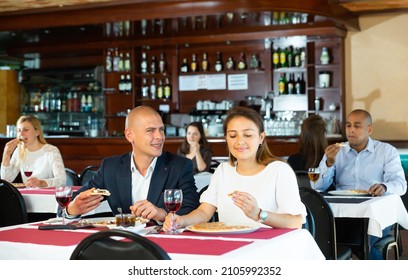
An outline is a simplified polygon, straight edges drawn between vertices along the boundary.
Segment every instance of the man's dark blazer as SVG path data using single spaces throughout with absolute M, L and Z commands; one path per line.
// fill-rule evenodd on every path
M 181 209 L 176 213 L 180 215 L 186 214 L 199 207 L 199 198 L 193 174 L 193 166 L 191 160 L 168 152 L 163 152 L 161 156 L 157 158 L 156 166 L 153 172 L 147 197 L 147 200 L 157 206 L 166 210 L 164 203 L 164 189 L 183 189 L 183 200 Z M 79 190 L 73 195 L 75 196 L 81 192 L 93 187 L 109 190 L 111 194 L 107 199 L 113 213 L 118 214 L 117 208 L 121 207 L 124 213 L 129 213 L 132 202 L 131 167 L 131 153 L 121 155 L 105 158 L 102 162 L 101 166 L 96 174 Z

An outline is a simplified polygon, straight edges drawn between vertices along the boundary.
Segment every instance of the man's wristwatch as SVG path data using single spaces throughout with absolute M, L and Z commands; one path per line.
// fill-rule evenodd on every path
M 262 222 L 266 221 L 268 217 L 268 212 L 266 211 L 262 211 L 264 210 L 260 209 L 258 222 Z

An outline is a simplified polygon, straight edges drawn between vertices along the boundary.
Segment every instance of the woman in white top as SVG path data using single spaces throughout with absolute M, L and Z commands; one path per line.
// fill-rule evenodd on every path
M 43 134 L 40 121 L 34 116 L 21 116 L 17 122 L 17 138 L 6 143 L 3 153 L 1 168 L 1 178 L 12 183 L 20 172 L 24 184 L 29 187 L 37 187 L 60 186 L 66 184 L 66 176 L 65 169 L 62 157 L 58 148 L 47 143 Z
M 224 131 L 229 151 L 229 162 L 222 163 L 216 170 L 207 189 L 200 198 L 200 206 L 189 214 L 182 216 L 176 216 L 173 223 L 170 215 L 167 216 L 163 227 L 165 231 L 171 230 L 172 225 L 177 228 L 209 221 L 214 213 L 218 211 L 219 220 L 229 224 L 265 225 L 277 228 L 301 228 L 306 216 L 306 209 L 300 199 L 296 175 L 290 166 L 272 155 L 267 146 L 262 117 L 255 110 L 244 107 L 236 107 L 231 109 L 224 123 Z

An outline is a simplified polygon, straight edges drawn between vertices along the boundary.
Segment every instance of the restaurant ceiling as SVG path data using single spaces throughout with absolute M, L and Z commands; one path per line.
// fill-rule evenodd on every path
M 129 0 L 2 0 L 0 3 L 0 16 L 4 14 L 15 13 L 33 14 L 46 11 L 53 12 L 63 10 L 73 10 L 100 7 L 115 6 L 141 2 L 145 2 L 147 1 Z M 393 11 L 408 10 L 408 0 L 328 0 L 328 2 L 334 5 L 339 5 L 356 14 L 375 13 L 387 11 Z
M 170 17 L 181 19 L 188 15 L 199 18 L 205 14 L 214 16 L 226 14 L 233 11 L 242 17 L 245 10 L 249 11 L 248 16 L 257 15 L 262 15 L 262 11 L 270 10 L 271 5 L 281 11 L 289 7 L 291 12 L 301 10 L 306 13 L 313 13 L 318 10 L 320 16 L 332 18 L 342 25 L 355 29 L 359 29 L 358 16 L 369 13 L 376 13 L 408 11 L 408 0 L 281 0 L 274 0 L 273 5 L 268 1 L 259 0 L 221 1 L 199 0 L 192 1 L 176 0 L 0 0 L 0 63 L 5 56 L 9 57 L 10 45 L 20 44 L 22 42 L 35 44 L 40 38 L 42 42 L 54 40 L 54 34 L 65 34 L 65 39 L 76 38 L 78 34 L 85 38 L 91 38 L 97 34 L 102 34 L 104 23 L 111 21 L 121 21 L 125 20 L 138 21 L 145 19 L 156 20 Z M 160 5 L 160 9 L 156 9 L 157 5 Z

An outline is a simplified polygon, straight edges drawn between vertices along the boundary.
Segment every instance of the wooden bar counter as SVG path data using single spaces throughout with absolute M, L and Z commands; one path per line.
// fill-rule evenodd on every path
M 46 137 L 47 142 L 58 147 L 60 150 L 66 167 L 70 168 L 80 174 L 83 168 L 89 165 L 100 165 L 102 159 L 106 157 L 122 154 L 131 151 L 131 144 L 123 137 L 93 138 L 71 137 L 64 138 L 54 137 Z M 298 147 L 298 137 L 267 137 L 267 141 L 270 149 L 276 156 L 285 157 L 297 151 Z M 224 138 L 208 138 L 210 143 L 215 157 L 224 157 L 228 155 L 226 142 Z M 175 153 L 184 139 L 180 137 L 168 137 L 165 142 L 164 150 Z M 0 138 L 0 147 L 3 154 L 4 144 L 11 139 L 7 138 Z

